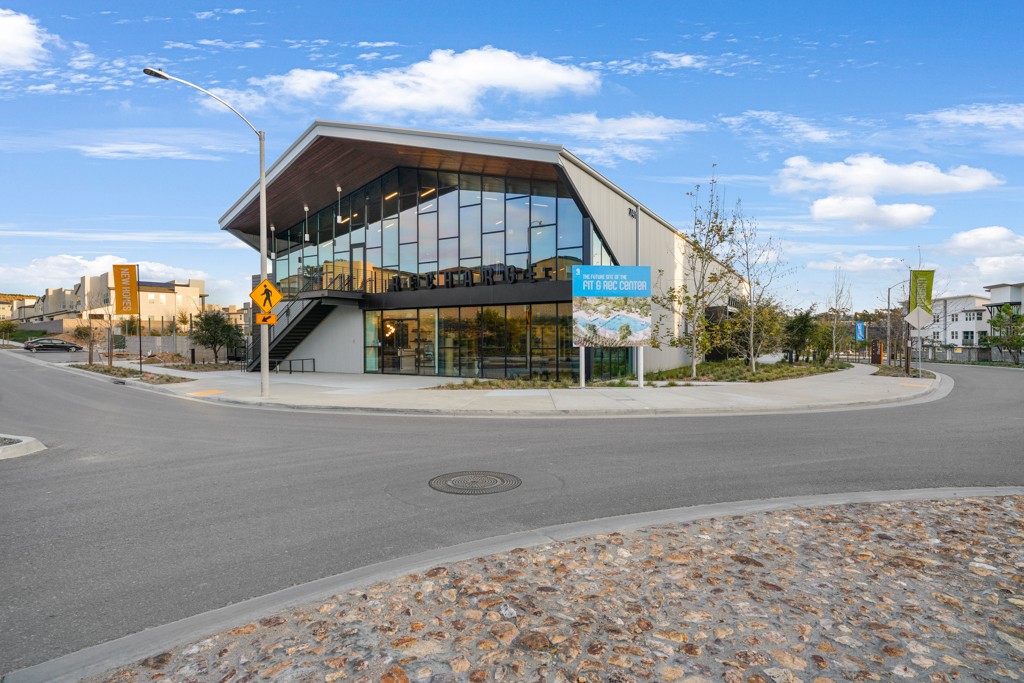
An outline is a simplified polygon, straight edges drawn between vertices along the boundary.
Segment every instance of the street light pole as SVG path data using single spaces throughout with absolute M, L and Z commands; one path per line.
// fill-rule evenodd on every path
M 887 301 L 886 334 L 886 361 L 885 365 L 891 365 L 890 360 L 891 356 L 890 343 L 891 301 L 891 290 L 894 288 L 907 282 L 909 280 L 903 280 L 887 288 Z
M 145 67 L 142 73 L 155 78 L 175 81 L 204 93 L 228 108 L 246 123 L 259 138 L 259 162 L 260 166 L 259 183 L 260 224 L 259 233 L 260 268 L 261 281 L 267 280 L 267 228 L 265 154 L 265 132 L 257 129 L 237 110 L 218 96 L 192 83 L 170 75 L 160 70 Z M 260 325 L 260 367 L 261 383 L 260 394 L 261 398 L 268 398 L 270 394 L 269 365 L 269 330 L 267 325 Z

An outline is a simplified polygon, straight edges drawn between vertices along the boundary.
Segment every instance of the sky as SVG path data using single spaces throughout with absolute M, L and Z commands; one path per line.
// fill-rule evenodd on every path
M 984 294 L 984 285 L 1024 281 L 1024 54 L 1019 44 L 1024 3 L 1014 0 L 984 2 L 688 2 L 391 2 L 188 2 L 0 1 L 0 292 L 38 294 L 109 270 L 114 263 L 139 263 L 143 280 L 204 279 L 213 304 L 245 302 L 260 261 L 256 252 L 218 228 L 218 218 L 258 179 L 258 139 L 244 123 L 216 101 L 177 83 L 146 77 L 142 68 L 158 68 L 217 93 L 266 133 L 268 166 L 316 119 L 402 127 L 561 144 L 672 224 L 684 229 L 692 223 L 691 193 L 714 177 L 728 207 L 741 200 L 743 213 L 779 246 L 785 276 L 775 290 L 788 307 L 823 309 L 838 268 L 850 285 L 855 310 L 885 307 L 888 288 L 897 298 L 909 267 L 936 269 L 936 294 Z

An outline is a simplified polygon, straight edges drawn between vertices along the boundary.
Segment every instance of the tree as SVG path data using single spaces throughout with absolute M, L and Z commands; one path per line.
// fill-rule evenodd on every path
M 1004 304 L 989 320 L 991 332 L 983 344 L 1009 353 L 1014 364 L 1021 364 L 1021 352 L 1024 347 L 1024 314 L 1016 312 L 1010 304 Z
M 751 373 L 757 373 L 756 359 L 763 354 L 781 349 L 784 315 L 771 293 L 771 287 L 781 273 L 781 264 L 778 246 L 771 237 L 763 241 L 759 239 L 757 222 L 744 216 L 737 202 L 735 226 L 731 239 L 734 256 L 734 266 L 746 285 L 746 301 L 736 317 L 729 322 L 733 331 L 743 331 L 739 338 L 733 336 L 735 350 L 747 358 Z
M 850 285 L 841 267 L 835 266 L 833 273 L 833 285 L 828 295 L 826 306 L 829 320 L 831 344 L 831 357 L 836 357 L 840 339 L 845 337 L 846 328 L 840 325 L 843 318 L 850 310 L 852 303 L 852 299 L 850 291 Z
M 707 312 L 709 308 L 724 304 L 732 288 L 734 276 L 730 269 L 733 258 L 732 241 L 738 218 L 736 213 L 730 214 L 722 210 L 720 197 L 717 190 L 717 180 L 712 177 L 706 203 L 701 203 L 700 184 L 690 193 L 693 209 L 693 223 L 690 230 L 684 233 L 686 240 L 682 253 L 684 273 L 682 282 L 652 296 L 652 301 L 668 312 L 673 321 L 668 330 L 662 314 L 652 327 L 652 346 L 659 347 L 662 336 L 670 346 L 688 348 L 691 364 L 691 377 L 697 378 L 697 364 L 720 339 L 717 320 Z M 682 320 L 684 326 L 679 330 L 676 320 Z
M 798 310 L 790 317 L 785 326 L 786 344 L 794 353 L 795 359 L 798 363 L 804 350 L 810 346 L 815 327 L 814 305 L 803 311 Z
M 2 339 L 6 342 L 9 342 L 12 334 L 18 329 L 18 324 L 11 320 L 5 320 L 0 320 L 0 339 Z
M 727 337 L 729 346 L 739 354 L 746 358 L 752 373 L 757 371 L 756 358 L 760 356 L 780 350 L 786 341 L 786 316 L 780 304 L 771 297 L 763 295 L 757 303 L 744 302 L 736 315 L 725 322 L 729 333 Z
M 214 363 L 218 360 L 219 350 L 224 347 L 236 346 L 242 344 L 242 336 L 239 330 L 231 324 L 226 315 L 219 311 L 204 311 L 193 319 L 193 329 L 190 336 L 193 342 L 198 345 L 210 349 L 214 355 Z

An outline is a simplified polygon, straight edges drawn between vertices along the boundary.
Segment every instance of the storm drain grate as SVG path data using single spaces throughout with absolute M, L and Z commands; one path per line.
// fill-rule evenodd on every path
M 484 471 L 466 471 L 445 474 L 432 478 L 429 482 L 430 487 L 441 492 L 462 495 L 477 495 L 497 493 L 514 489 L 521 485 L 522 480 L 514 475 L 496 472 Z

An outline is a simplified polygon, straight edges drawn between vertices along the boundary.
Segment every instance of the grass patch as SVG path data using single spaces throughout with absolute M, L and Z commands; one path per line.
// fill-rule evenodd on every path
M 571 379 L 559 380 L 517 379 L 476 379 L 463 383 L 452 382 L 431 388 L 438 390 L 485 390 L 508 389 L 534 389 L 573 388 L 578 385 Z
M 726 361 L 706 362 L 697 365 L 697 378 L 691 377 L 691 368 L 686 366 L 669 370 L 647 373 L 644 378 L 649 381 L 669 381 L 686 380 L 706 382 L 762 382 L 796 378 L 833 372 L 853 367 L 850 363 L 841 362 L 821 364 L 805 363 L 790 364 L 781 362 L 768 365 L 759 365 L 756 373 L 751 373 L 747 364 L 739 359 Z
M 149 384 L 168 384 L 194 381 L 193 379 L 164 374 L 145 373 L 135 369 L 122 367 L 96 364 L 75 364 L 71 367 L 117 378 L 138 379 Z
M 165 366 L 180 370 L 194 372 L 233 371 L 238 371 L 240 368 L 240 363 L 236 362 L 224 362 L 220 363 L 208 363 L 204 364 L 200 363 L 194 364 L 189 363 L 171 364 L 169 363 Z
M 892 366 L 882 365 L 877 367 L 877 371 L 873 374 L 878 376 L 893 377 L 907 377 L 916 378 L 935 379 L 934 373 L 926 370 L 920 370 L 913 366 L 909 375 L 907 374 L 902 366 Z

